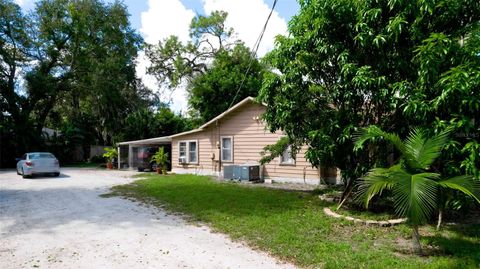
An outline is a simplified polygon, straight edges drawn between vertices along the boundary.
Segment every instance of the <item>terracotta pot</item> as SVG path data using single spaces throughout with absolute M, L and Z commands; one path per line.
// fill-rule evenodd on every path
M 113 169 L 113 163 L 112 162 L 108 162 L 107 165 L 107 169 Z

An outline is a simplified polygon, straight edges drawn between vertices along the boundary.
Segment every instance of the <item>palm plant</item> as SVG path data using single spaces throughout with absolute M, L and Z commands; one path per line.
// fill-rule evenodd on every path
M 113 148 L 109 148 L 107 147 L 105 148 L 104 149 L 105 153 L 103 155 L 107 160 L 107 167 L 108 169 L 112 169 L 113 167 L 113 160 L 118 157 L 118 154 L 117 149 Z
M 440 155 L 443 147 L 447 141 L 450 129 L 428 138 L 426 132 L 420 129 L 413 129 L 403 142 L 398 135 L 382 131 L 378 126 L 371 126 L 365 129 L 356 139 L 355 150 L 361 149 L 366 141 L 384 140 L 393 144 L 401 155 L 398 163 L 388 168 L 374 168 L 361 179 L 357 185 L 358 189 L 356 196 L 357 201 L 361 201 L 367 207 L 374 196 L 379 195 L 386 190 L 391 190 L 393 195 L 395 212 L 402 217 L 406 217 L 413 230 L 413 246 L 416 253 L 422 254 L 418 229 L 419 225 L 425 223 L 438 207 L 438 199 L 442 189 L 451 189 L 459 191 L 473 198 L 480 203 L 479 195 L 480 185 L 473 177 L 465 175 L 448 178 L 444 178 L 438 173 L 432 171 L 431 166 Z
M 167 174 L 167 165 L 169 161 L 168 160 L 168 153 L 164 151 L 164 147 L 160 147 L 158 151 L 151 157 L 151 161 L 154 161 L 157 165 L 157 166 L 161 168 L 162 173 L 165 175 Z

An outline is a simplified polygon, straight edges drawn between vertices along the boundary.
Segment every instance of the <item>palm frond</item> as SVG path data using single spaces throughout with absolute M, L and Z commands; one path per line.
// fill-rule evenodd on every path
M 392 172 L 392 177 L 396 178 L 398 182 L 396 186 L 393 190 L 395 203 L 395 209 L 397 214 L 402 217 L 407 217 L 411 223 L 418 225 L 425 222 L 431 215 L 435 211 L 437 203 L 438 185 L 436 181 L 441 175 L 434 173 L 425 173 L 411 174 L 403 170 Z
M 364 143 L 370 140 L 381 139 L 392 143 L 403 155 L 405 151 L 405 146 L 399 136 L 395 134 L 386 132 L 382 130 L 378 127 L 374 125 L 370 126 L 362 129 L 362 131 L 354 136 L 355 145 L 353 150 L 357 150 L 362 148 Z
M 440 155 L 443 147 L 446 143 L 449 135 L 452 129 L 448 129 L 440 133 L 429 138 L 427 138 L 425 131 L 417 128 L 414 128 L 411 132 L 406 140 L 405 145 L 406 152 L 405 157 L 409 166 L 415 169 L 428 169 L 429 167 Z
M 457 190 L 462 192 L 466 195 L 471 197 L 480 203 L 480 181 L 476 180 L 471 176 L 463 175 L 464 176 L 459 176 L 447 179 L 441 180 L 437 183 L 442 187 Z
M 357 185 L 357 191 L 354 199 L 358 202 L 364 204 L 365 208 L 367 208 L 372 198 L 377 195 L 381 195 L 382 192 L 387 189 L 392 189 L 395 183 L 395 179 L 390 176 L 392 168 L 374 168 L 364 177 L 360 179 Z

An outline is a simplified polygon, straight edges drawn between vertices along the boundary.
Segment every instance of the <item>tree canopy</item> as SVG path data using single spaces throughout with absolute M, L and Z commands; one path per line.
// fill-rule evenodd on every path
M 257 96 L 262 84 L 264 74 L 266 69 L 252 54 L 250 50 L 241 43 L 239 43 L 231 50 L 223 50 L 217 54 L 208 70 L 203 73 L 193 78 L 187 87 L 189 105 L 195 110 L 204 121 L 208 121 L 228 109 L 232 104 L 240 101 L 246 97 L 251 96 Z
M 230 49 L 237 41 L 232 39 L 234 34 L 233 29 L 225 26 L 225 21 L 228 14 L 223 11 L 214 11 L 208 16 L 199 15 L 193 18 L 190 24 L 190 36 L 191 40 L 186 42 L 181 42 L 177 36 L 173 35 L 155 44 L 147 44 L 145 48 L 145 52 L 151 64 L 147 70 L 149 74 L 153 75 L 159 83 L 173 89 L 178 86 L 183 82 L 187 82 L 198 74 L 202 74 L 207 70 L 209 62 L 214 59 L 218 52 L 226 49 Z
M 384 145 L 373 145 L 362 151 L 354 152 L 352 136 L 361 127 L 374 124 L 385 130 L 405 136 L 409 129 L 414 126 L 425 127 L 430 134 L 438 133 L 451 125 L 455 130 L 452 138 L 447 144 L 441 159 L 449 161 L 437 163 L 439 170 L 448 175 L 466 173 L 477 175 L 480 168 L 478 138 L 480 131 L 478 112 L 480 101 L 479 75 L 480 61 L 479 33 L 480 3 L 474 0 L 450 1 L 397 1 L 305 0 L 300 2 L 300 12 L 289 22 L 289 35 L 278 37 L 275 49 L 268 56 L 268 63 L 279 72 L 267 74 L 259 99 L 269 105 L 264 116 L 271 130 L 285 130 L 292 143 L 310 145 L 306 157 L 315 165 L 334 165 L 341 169 L 345 179 L 355 179 L 376 164 L 388 162 Z
M 138 110 L 128 115 L 123 123 L 122 130 L 119 135 L 115 137 L 117 141 L 125 141 L 143 139 L 161 136 L 165 136 L 189 130 L 197 126 L 189 119 L 176 114 L 169 109 L 166 105 L 162 105 L 157 109 L 155 110 L 149 107 Z
M 177 36 L 171 36 L 154 45 L 146 45 L 146 55 L 152 63 L 147 72 L 156 77 L 159 84 L 174 90 L 178 87 L 186 86 L 188 94 L 188 103 L 193 110 L 191 114 L 200 117 L 200 121 L 204 122 L 214 117 L 229 108 L 233 102 L 237 102 L 248 96 L 257 96 L 263 79 L 263 75 L 266 69 L 245 45 L 240 40 L 236 40 L 234 30 L 225 26 L 225 21 L 228 14 L 222 11 L 215 11 L 207 16 L 200 15 L 193 18 L 190 25 L 190 34 L 191 40 L 187 42 L 181 42 Z
M 42 150 L 47 147 L 42 134 L 44 126 L 60 131 L 62 136 L 51 139 L 48 147 L 63 158 L 76 146 L 95 144 L 107 145 L 120 140 L 131 140 L 172 134 L 196 127 L 201 119 L 187 119 L 174 113 L 163 104 L 158 105 L 158 97 L 135 76 L 135 68 L 138 51 L 144 47 L 142 38 L 130 25 L 128 11 L 120 0 L 109 3 L 99 0 L 43 0 L 36 2 L 34 10 L 26 14 L 13 0 L 0 0 L 0 85 L 1 89 L 0 108 L 0 129 L 2 140 L 1 165 L 12 164 L 14 157 L 28 150 Z M 191 114 L 200 116 L 202 121 L 222 112 L 233 101 L 238 84 L 249 65 L 252 71 L 238 95 L 237 100 L 248 95 L 256 95 L 261 83 L 261 65 L 240 41 L 234 39 L 234 30 L 225 26 L 226 12 L 216 11 L 208 16 L 197 16 L 191 21 L 190 42 L 183 43 L 173 36 L 154 45 L 146 45 L 146 54 L 152 62 L 149 72 L 172 89 L 183 83 L 189 85 L 190 105 L 196 110 Z M 217 106 L 204 106 L 203 102 L 219 102 Z
M 135 59 L 142 44 L 142 39 L 130 26 L 127 9 L 121 2 L 105 3 L 98 0 L 71 1 L 67 0 L 44 0 L 37 2 L 35 8 L 31 13 L 25 14 L 17 4 L 10 0 L 1 0 L 0 5 L 0 60 L 0 64 L 2 155 L 14 158 L 11 153 L 20 154 L 26 150 L 39 149 L 42 144 L 42 129 L 46 126 L 65 131 L 79 129 L 77 137 L 82 136 L 85 143 L 111 144 L 113 135 L 119 131 L 123 120 L 128 114 L 149 103 L 150 93 L 135 76 Z

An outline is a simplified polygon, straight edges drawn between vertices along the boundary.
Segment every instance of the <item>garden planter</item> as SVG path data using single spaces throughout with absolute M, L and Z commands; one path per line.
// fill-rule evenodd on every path
M 109 162 L 107 164 L 107 169 L 113 169 L 113 163 Z

